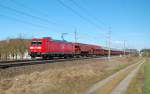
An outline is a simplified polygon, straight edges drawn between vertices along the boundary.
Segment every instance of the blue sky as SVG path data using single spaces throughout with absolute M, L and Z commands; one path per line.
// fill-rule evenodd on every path
M 150 6 L 149 8 L 150 0 L 72 0 L 16 0 L 0 0 L 0 40 L 10 38 L 14 38 L 21 35 L 27 38 L 38 37 L 45 37 L 50 36 L 55 39 L 61 39 L 61 33 L 68 33 L 64 38 L 69 41 L 74 41 L 74 32 L 76 28 L 78 42 L 95 44 L 99 45 L 106 46 L 107 35 L 110 27 L 111 27 L 111 47 L 116 48 L 122 48 L 123 46 L 122 41 L 126 40 L 126 47 L 131 48 L 135 48 L 139 49 L 144 48 L 149 48 L 150 40 L 149 35 L 150 37 Z

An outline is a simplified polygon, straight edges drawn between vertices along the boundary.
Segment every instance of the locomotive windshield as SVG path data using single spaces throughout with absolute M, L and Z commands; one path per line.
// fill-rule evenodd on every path
M 32 41 L 31 44 L 34 45 L 41 45 L 43 43 L 40 41 Z

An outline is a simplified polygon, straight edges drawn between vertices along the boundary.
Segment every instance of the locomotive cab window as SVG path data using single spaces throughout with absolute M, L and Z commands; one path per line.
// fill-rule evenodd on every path
M 41 45 L 43 43 L 40 41 L 32 41 L 31 44 L 34 45 Z
M 41 41 L 37 41 L 37 44 L 40 45 L 43 43 Z
M 31 44 L 34 45 L 36 44 L 36 41 L 32 41 Z

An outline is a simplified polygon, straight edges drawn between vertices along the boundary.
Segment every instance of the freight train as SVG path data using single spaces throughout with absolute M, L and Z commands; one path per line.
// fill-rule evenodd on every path
M 29 48 L 29 54 L 32 58 L 41 57 L 44 59 L 50 59 L 54 57 L 62 57 L 66 58 L 71 57 L 69 58 L 78 57 L 84 56 L 88 57 L 91 56 L 108 55 L 109 51 L 109 50 L 101 46 L 93 45 L 89 44 L 77 43 L 70 42 L 59 40 L 54 40 L 50 37 L 45 37 L 41 38 L 33 38 L 31 42 L 31 44 Z M 111 55 L 119 55 L 128 54 L 130 53 L 126 51 L 126 52 L 119 50 L 117 50 L 111 49 L 110 52 Z

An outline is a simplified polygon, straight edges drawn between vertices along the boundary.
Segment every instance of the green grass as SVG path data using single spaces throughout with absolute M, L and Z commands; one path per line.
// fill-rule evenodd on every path
M 145 61 L 144 74 L 144 79 L 145 77 L 144 82 L 144 94 L 150 94 L 150 61 L 146 62 Z

